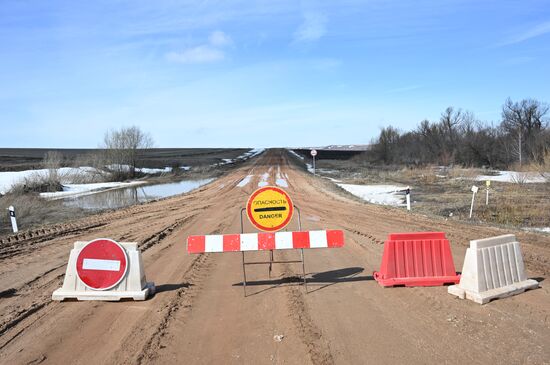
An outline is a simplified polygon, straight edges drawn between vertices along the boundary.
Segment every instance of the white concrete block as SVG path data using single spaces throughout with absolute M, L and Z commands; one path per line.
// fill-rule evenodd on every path
M 128 267 L 125 277 L 114 287 L 107 290 L 95 290 L 87 287 L 78 277 L 76 270 L 76 263 L 79 253 L 88 242 L 79 241 L 74 243 L 74 248 L 71 250 L 64 280 L 63 285 L 60 289 L 55 290 L 52 295 L 52 300 L 60 301 L 71 298 L 81 300 L 117 301 L 128 298 L 135 300 L 144 300 L 155 292 L 155 287 L 154 283 L 146 281 L 146 277 L 144 272 L 141 254 L 135 242 L 125 242 L 119 243 L 126 252 L 128 259 Z
M 448 286 L 448 293 L 457 296 L 462 299 L 469 299 L 480 304 L 484 304 L 494 299 L 518 294 L 526 290 L 539 287 L 537 280 L 528 279 L 525 273 L 523 259 L 519 244 L 513 234 L 471 241 L 465 257 L 464 264 L 459 285 Z

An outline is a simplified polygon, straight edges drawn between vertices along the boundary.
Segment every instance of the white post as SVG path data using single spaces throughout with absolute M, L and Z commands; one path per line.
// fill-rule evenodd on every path
M 489 199 L 489 194 L 490 180 L 487 180 L 486 183 L 486 205 L 488 205 Z
M 312 164 L 313 171 L 314 176 L 315 174 L 315 156 L 317 155 L 317 151 L 314 149 L 313 148 L 310 152 L 311 155 L 313 160 L 313 166 Z
M 410 211 L 411 209 L 410 191 L 410 187 L 407 187 L 406 192 L 406 196 L 407 210 Z
M 13 233 L 17 233 L 18 231 L 18 229 L 16 219 L 15 209 L 13 206 L 9 206 L 8 211 L 9 209 L 9 214 L 11 221 L 13 232 Z
M 472 186 L 471 190 L 473 193 L 472 197 L 470 213 L 469 218 L 472 218 L 473 208 L 474 205 L 475 195 L 478 191 L 479 188 L 478 187 L 474 185 L 475 186 Z

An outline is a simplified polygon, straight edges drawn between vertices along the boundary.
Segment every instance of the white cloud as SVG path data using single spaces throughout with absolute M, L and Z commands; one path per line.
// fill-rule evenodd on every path
M 213 46 L 218 47 L 222 47 L 227 46 L 232 44 L 232 39 L 222 31 L 215 31 L 210 34 L 209 39 L 209 43 Z
M 170 61 L 174 62 L 191 64 L 195 63 L 211 63 L 223 60 L 225 59 L 225 53 L 222 49 L 223 47 L 231 45 L 233 43 L 231 37 L 220 31 L 214 31 L 209 36 L 208 43 L 186 49 L 180 52 L 170 52 L 166 54 L 166 58 Z
M 510 45 L 518 43 L 540 36 L 550 33 L 550 20 L 549 22 L 545 22 L 537 25 L 525 31 L 515 35 L 504 41 L 498 45 L 502 46 Z
M 191 64 L 196 63 L 210 63 L 220 61 L 225 58 L 225 54 L 222 50 L 212 47 L 208 45 L 203 45 L 191 48 L 190 48 L 180 52 L 171 52 L 166 55 L 168 60 L 174 62 Z
M 294 42 L 310 42 L 318 40 L 326 34 L 326 27 L 328 19 L 324 14 L 316 13 L 305 13 L 303 22 L 294 34 Z

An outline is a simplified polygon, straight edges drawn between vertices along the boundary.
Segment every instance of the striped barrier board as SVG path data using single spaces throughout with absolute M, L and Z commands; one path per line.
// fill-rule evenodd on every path
M 187 241 L 188 245 L 188 252 L 195 254 L 201 253 L 255 251 L 268 250 L 293 249 L 326 248 L 335 248 L 344 246 L 344 235 L 342 230 L 322 230 L 320 231 L 282 232 L 269 233 L 271 232 L 238 234 L 216 235 L 207 235 L 189 236 Z

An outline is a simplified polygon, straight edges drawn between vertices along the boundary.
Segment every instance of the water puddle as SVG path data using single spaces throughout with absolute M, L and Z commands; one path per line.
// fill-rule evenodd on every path
M 203 179 L 199 180 L 188 180 L 175 183 L 170 183 L 142 186 L 136 186 L 99 192 L 94 194 L 74 197 L 68 197 L 62 200 L 65 206 L 76 207 L 88 210 L 92 210 L 115 209 L 130 206 L 136 204 L 189 192 L 198 188 L 214 180 L 215 179 Z

